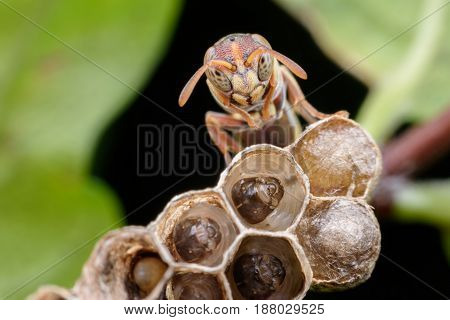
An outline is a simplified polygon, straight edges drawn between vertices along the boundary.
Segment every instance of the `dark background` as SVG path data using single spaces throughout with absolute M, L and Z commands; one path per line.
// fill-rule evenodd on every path
M 141 92 L 196 129 L 204 124 L 204 115 L 207 110 L 221 111 L 214 101 L 204 81 L 200 81 L 185 108 L 181 109 L 177 104 L 178 95 L 186 82 L 202 63 L 205 50 L 224 35 L 237 32 L 261 34 L 271 43 L 272 47 L 299 63 L 308 73 L 309 79 L 300 83 L 306 95 L 343 70 L 324 55 L 304 28 L 275 4 L 267 1 L 228 1 L 217 8 L 211 2 L 187 1 L 172 41 L 164 58 Z M 146 177 L 137 175 L 138 151 L 144 149 L 142 136 L 138 139 L 138 126 L 143 124 L 161 127 L 168 124 L 179 126 L 180 122 L 140 96 L 135 99 L 122 115 L 112 124 L 101 139 L 92 171 L 97 176 L 105 180 L 117 192 L 128 215 L 128 224 L 146 224 L 155 218 L 172 197 L 185 191 L 213 186 L 217 183 L 218 174 L 204 175 L 194 171 L 184 174 L 167 176 L 159 175 Z M 434 228 L 417 224 L 402 224 L 385 218 L 380 220 L 382 235 L 382 254 L 389 258 L 445 295 L 450 297 L 450 272 L 444 255 L 439 232 Z M 381 255 L 372 276 L 366 283 L 348 291 L 333 293 L 309 293 L 305 298 L 316 299 L 440 299 L 441 295 Z M 309 101 L 323 112 L 332 112 L 347 108 L 353 117 L 367 93 L 367 87 L 347 73 L 339 77 L 308 97 Z M 205 130 L 201 130 L 202 135 L 196 147 L 199 153 L 209 153 L 213 159 L 217 159 L 217 166 L 224 168 L 223 161 L 205 134 Z M 420 174 L 420 178 L 449 176 L 449 156 Z M 164 140 L 168 147 L 175 146 L 181 141 Z

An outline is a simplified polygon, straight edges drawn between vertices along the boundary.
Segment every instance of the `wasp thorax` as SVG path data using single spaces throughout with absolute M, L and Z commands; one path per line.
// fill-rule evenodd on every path
M 269 254 L 244 254 L 237 259 L 234 266 L 233 275 L 238 289 L 242 296 L 247 299 L 266 299 L 276 291 L 279 289 L 285 278 L 286 272 L 282 263 L 276 256 Z
M 167 295 L 170 299 L 181 300 L 220 300 L 224 299 L 224 295 L 223 290 L 216 276 L 208 274 L 198 273 L 189 273 L 178 273 L 172 278 L 168 285 L 167 291 L 168 291 Z
M 279 180 L 272 177 L 255 177 L 253 178 L 244 178 L 235 183 L 232 189 L 231 194 L 233 202 L 237 210 L 246 221 L 253 224 L 261 222 L 278 206 L 284 194 L 284 190 Z
M 209 218 L 201 217 L 189 218 L 184 220 L 177 224 L 174 230 L 174 242 L 176 250 L 182 259 L 187 262 L 196 262 L 210 255 L 218 246 L 222 239 L 222 235 L 218 223 Z
M 143 296 L 146 296 L 152 292 L 163 276 L 167 269 L 167 265 L 158 257 L 154 256 L 145 256 L 140 258 L 134 265 L 132 272 L 132 276 L 135 283 L 137 285 Z

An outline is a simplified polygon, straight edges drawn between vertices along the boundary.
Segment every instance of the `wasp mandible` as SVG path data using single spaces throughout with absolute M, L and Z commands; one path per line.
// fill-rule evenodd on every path
M 179 99 L 179 105 L 184 106 L 202 75 L 206 73 L 208 87 L 216 101 L 228 114 L 219 113 L 210 111 L 206 113 L 206 125 L 211 138 L 223 154 L 227 163 L 231 161 L 232 155 L 237 153 L 247 146 L 258 143 L 268 143 L 281 147 L 291 144 L 301 134 L 301 126 L 296 114 L 301 115 L 309 124 L 329 116 L 316 110 L 306 99 L 293 74 L 302 79 L 308 78 L 306 72 L 296 63 L 282 54 L 272 49 L 268 41 L 263 37 L 257 34 L 232 34 L 222 38 L 206 51 L 204 58 L 204 63 L 189 80 L 181 92 Z M 339 111 L 340 116 L 349 116 L 345 111 Z

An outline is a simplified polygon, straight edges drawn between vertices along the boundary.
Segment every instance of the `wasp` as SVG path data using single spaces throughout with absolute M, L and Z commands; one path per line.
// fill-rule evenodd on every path
M 208 132 L 212 140 L 223 154 L 227 163 L 231 161 L 233 155 L 250 145 L 258 143 L 269 143 L 280 147 L 284 147 L 292 143 L 301 133 L 301 126 L 297 114 L 304 118 L 309 124 L 329 116 L 315 109 L 306 99 L 294 75 L 302 79 L 307 79 L 307 74 L 298 64 L 282 54 L 272 49 L 268 41 L 259 34 L 245 34 L 237 33 L 223 37 L 206 51 L 203 64 L 190 79 L 182 90 L 178 102 L 181 107 L 185 105 L 201 77 L 205 72 L 207 78 L 206 82 L 209 89 L 218 104 L 225 110 L 227 114 L 209 111 L 206 115 L 205 120 Z M 345 111 L 339 111 L 340 116 L 349 116 Z

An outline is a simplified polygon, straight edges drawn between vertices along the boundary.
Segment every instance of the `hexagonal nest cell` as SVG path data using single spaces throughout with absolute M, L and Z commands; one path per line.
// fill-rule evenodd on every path
M 158 297 L 164 283 L 170 275 L 171 271 L 167 264 L 161 258 L 158 251 L 151 238 L 147 228 L 135 226 L 130 226 L 107 233 L 97 244 L 89 259 L 83 268 L 81 277 L 76 283 L 72 291 L 74 295 L 79 299 L 153 299 Z
M 380 232 L 378 223 L 370 207 L 365 202 L 346 198 L 324 199 L 316 198 L 311 200 L 297 228 L 296 233 L 310 263 L 314 277 L 313 284 L 316 289 L 341 289 L 353 287 L 368 279 L 374 267 L 380 251 Z
M 245 226 L 264 230 L 279 231 L 289 228 L 301 213 L 308 199 L 309 191 L 309 184 L 307 178 L 301 169 L 295 162 L 293 158 L 287 151 L 271 145 L 257 145 L 248 148 L 239 154 L 222 174 L 219 184 L 240 220 Z
M 45 287 L 36 293 L 32 298 L 91 299 L 301 299 L 311 287 L 320 290 L 340 290 L 355 286 L 369 278 L 380 252 L 380 232 L 378 223 L 367 200 L 381 171 L 380 151 L 370 137 L 357 123 L 340 116 L 331 116 L 308 127 L 297 141 L 284 149 L 269 145 L 254 145 L 240 152 L 222 174 L 218 186 L 213 189 L 187 192 L 172 199 L 157 219 L 147 227 L 126 227 L 109 233 L 100 240 L 83 269 L 82 275 L 72 290 L 55 287 Z
M 232 291 L 233 299 L 297 299 L 303 296 L 309 287 L 311 280 L 311 271 L 308 263 L 302 251 L 297 247 L 295 243 L 283 237 L 277 237 L 272 235 L 250 234 L 243 238 L 236 253 L 231 258 L 226 273 Z
M 177 272 L 170 280 L 166 288 L 166 296 L 172 300 L 222 300 L 226 299 L 226 293 L 223 284 L 223 277 L 212 274 L 197 272 Z
M 308 177 L 310 182 L 311 193 L 315 196 L 327 197 L 332 196 L 367 197 L 376 183 L 381 171 L 381 156 L 378 147 L 369 135 L 354 121 L 337 116 L 333 116 L 317 122 L 307 128 L 300 138 L 289 148 L 297 161 Z
M 168 206 L 163 212 L 155 224 L 155 240 L 164 245 L 170 252 L 175 262 L 199 264 L 203 266 L 214 267 L 221 263 L 224 254 L 236 237 L 239 231 L 226 207 L 224 202 L 219 194 L 212 190 L 206 190 L 195 192 L 189 192 L 173 199 Z

